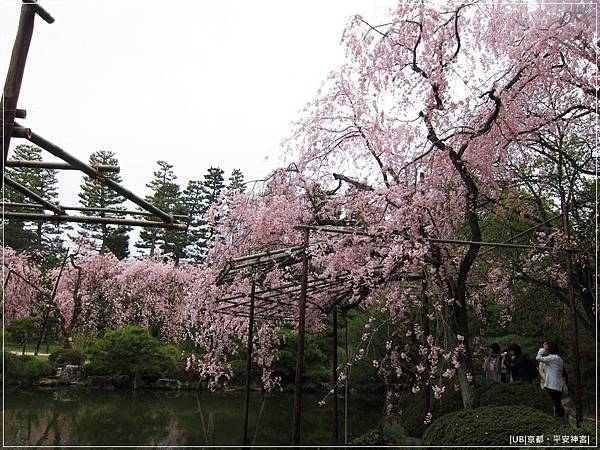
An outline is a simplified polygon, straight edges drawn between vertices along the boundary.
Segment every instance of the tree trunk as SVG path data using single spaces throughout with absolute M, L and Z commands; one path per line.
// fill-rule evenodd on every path
M 457 370 L 463 405 L 464 409 L 471 409 L 479 406 L 479 402 L 475 384 L 474 373 L 474 368 L 470 343 L 470 338 L 466 300 L 466 293 L 464 288 L 458 287 L 452 281 L 450 292 L 456 303 L 451 306 L 450 332 L 449 340 L 456 347 L 463 343 L 465 349 L 462 358 L 461 365 Z M 458 336 L 462 336 L 462 341 Z M 470 375 L 471 381 L 467 375 Z

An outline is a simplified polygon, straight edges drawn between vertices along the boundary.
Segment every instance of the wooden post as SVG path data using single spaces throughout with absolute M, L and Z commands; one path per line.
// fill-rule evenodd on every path
M 575 378 L 575 390 L 574 394 L 577 427 L 583 422 L 583 389 L 581 377 L 579 339 L 577 315 L 577 309 L 575 297 L 575 291 L 573 279 L 573 264 L 571 251 L 568 248 L 565 252 L 566 256 L 567 283 L 571 317 L 571 351 L 574 360 Z M 571 231 L 568 210 L 569 212 L 570 193 L 567 195 L 563 186 L 563 153 L 559 152 L 558 166 L 559 186 L 560 201 L 563 231 L 567 240 L 569 247 L 571 246 Z
M 345 333 L 344 340 L 346 360 L 346 375 L 344 381 L 344 444 L 347 445 L 348 443 L 348 414 L 349 386 L 350 366 L 349 364 L 350 360 L 348 340 L 348 320 L 347 315 L 348 311 L 346 310 L 344 313 L 344 321 Z
M 6 278 L 3 285 L 3 290 L 6 291 L 6 288 L 10 279 L 10 277 L 13 273 L 12 269 L 11 271 L 10 269 Z
M 583 390 L 580 366 L 580 358 L 579 339 L 577 315 L 577 308 L 575 298 L 575 290 L 573 280 L 573 268 L 572 255 L 570 251 L 566 249 L 566 260 L 567 278 L 568 292 L 571 316 L 571 349 L 574 361 L 575 381 L 574 399 L 576 416 L 576 423 L 579 427 L 583 421 Z M 570 242 L 570 227 L 567 209 L 564 201 L 562 202 L 563 226 L 567 238 L 567 242 Z
M 63 259 L 59 273 L 56 280 L 50 300 L 52 303 L 56 296 L 57 291 L 60 280 L 69 255 L 69 250 L 68 248 Z M 43 324 L 35 350 L 34 354 L 37 355 L 42 342 L 43 337 L 47 327 L 47 323 L 49 318 L 51 305 L 47 306 Z
M 17 107 L 19 97 L 28 53 L 32 37 L 34 27 L 35 11 L 35 5 L 24 3 L 22 4 L 19 22 L 3 92 L 0 108 L 4 114 L 2 123 L 3 135 L 3 163 L 7 159 Z
M 425 277 L 422 282 L 422 302 L 423 300 L 422 309 L 423 331 L 423 347 L 429 351 L 429 343 L 427 339 L 430 333 L 429 314 L 428 316 L 429 310 L 428 297 L 426 291 L 427 284 L 426 284 Z M 424 388 L 425 390 L 425 408 L 427 413 L 431 412 L 431 392 L 428 380 L 426 380 Z M 429 361 L 427 358 L 426 363 L 426 371 L 425 375 L 428 379 L 430 374 Z
M 253 279 L 251 283 L 250 302 L 250 306 L 248 328 L 247 346 L 248 348 L 246 375 L 245 400 L 244 427 L 243 441 L 242 445 L 246 446 L 249 445 L 249 434 L 248 436 L 249 420 L 250 390 L 252 369 L 253 343 L 254 314 L 255 300 L 255 282 Z
M 295 390 L 293 412 L 292 445 L 297 448 L 300 445 L 301 437 L 301 412 L 302 390 L 303 362 L 305 338 L 305 321 L 308 277 L 308 255 L 307 250 L 309 242 L 309 230 L 304 228 L 303 233 L 302 266 L 301 287 L 298 309 L 299 311 L 298 324 L 298 340 L 296 358 L 295 381 Z
M 337 372 L 338 360 L 337 349 L 338 345 L 337 322 L 337 310 L 334 305 L 332 312 L 332 373 L 333 407 L 333 445 L 337 445 L 338 441 L 338 376 Z

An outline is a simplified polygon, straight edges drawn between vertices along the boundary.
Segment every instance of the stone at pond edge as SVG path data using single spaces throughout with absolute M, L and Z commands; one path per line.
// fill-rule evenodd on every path
M 75 382 L 80 379 L 83 373 L 82 367 L 78 365 L 67 365 L 64 367 L 58 367 L 57 372 L 58 379 L 60 384 L 71 384 Z
M 114 390 L 114 386 L 112 383 L 111 377 L 107 376 L 92 376 L 88 377 L 88 386 L 93 389 Z
M 112 383 L 115 388 L 120 389 L 128 389 L 132 386 L 130 378 L 128 375 L 122 375 L 115 377 L 112 379 Z
M 181 383 L 179 380 L 173 379 L 161 378 L 156 381 L 155 386 L 156 388 L 161 389 L 173 390 L 177 390 L 181 388 Z
M 57 380 L 53 378 L 43 378 L 38 382 L 38 386 L 43 387 L 54 387 L 58 385 L 58 380 Z

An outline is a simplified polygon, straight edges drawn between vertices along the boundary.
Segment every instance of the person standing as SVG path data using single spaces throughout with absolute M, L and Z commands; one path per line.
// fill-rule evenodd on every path
M 540 387 L 543 391 L 544 390 L 545 376 L 545 365 L 542 361 L 538 361 L 538 372 L 540 380 Z M 544 341 L 543 346 L 545 349 L 549 345 L 550 341 Z
M 521 381 L 531 383 L 531 377 L 528 369 L 527 358 L 523 354 L 521 348 L 518 344 L 511 344 L 508 348 L 508 353 L 503 354 L 505 362 L 508 368 L 512 382 Z
M 494 343 L 489 346 L 490 350 L 490 354 L 485 359 L 483 368 L 484 370 L 485 378 L 488 379 L 499 382 L 501 381 L 501 377 L 502 359 L 500 353 L 500 347 L 498 343 Z
M 559 354 L 558 344 L 548 341 L 543 344 L 543 347 L 539 349 L 536 360 L 544 364 L 544 383 L 543 387 L 550 396 L 554 404 L 555 414 L 563 420 L 565 417 L 565 411 L 562 405 L 562 400 L 564 384 L 564 379 L 563 375 L 564 363 Z

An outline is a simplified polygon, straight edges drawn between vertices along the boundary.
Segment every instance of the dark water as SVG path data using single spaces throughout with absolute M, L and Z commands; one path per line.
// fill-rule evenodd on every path
M 190 446 L 215 445 L 240 445 L 242 438 L 244 393 L 210 393 L 145 391 L 90 391 L 75 387 L 49 391 L 41 390 L 6 392 L 4 417 L 5 445 L 101 445 L 105 446 L 168 445 Z M 256 429 L 254 445 L 290 445 L 291 433 L 293 396 L 289 394 L 275 394 L 265 397 L 260 393 L 253 393 L 251 399 L 250 429 L 252 435 Z M 320 395 L 304 394 L 303 403 L 302 443 L 308 445 L 330 445 L 332 441 L 331 402 L 319 408 Z M 353 396 L 349 398 L 348 430 L 349 440 L 370 431 L 381 417 L 382 401 L 380 397 Z M 340 399 L 340 436 L 343 440 L 344 428 L 343 399 Z

